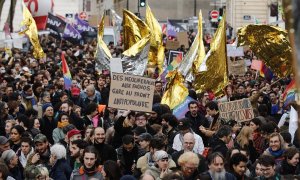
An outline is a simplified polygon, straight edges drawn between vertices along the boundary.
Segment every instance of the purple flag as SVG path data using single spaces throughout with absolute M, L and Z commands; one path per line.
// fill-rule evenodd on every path
M 87 21 L 81 20 L 78 16 L 78 14 L 76 14 L 75 17 L 75 22 L 74 26 L 80 34 L 84 33 L 85 32 L 89 32 L 96 33 L 96 29 L 95 28 L 90 26 Z
M 171 24 L 169 20 L 167 22 L 167 35 L 169 36 L 176 37 L 177 36 L 176 27 Z
M 64 39 L 69 41 L 74 44 L 80 44 L 81 39 L 82 41 L 82 37 L 81 35 L 71 24 L 67 24 L 64 31 L 63 37 Z

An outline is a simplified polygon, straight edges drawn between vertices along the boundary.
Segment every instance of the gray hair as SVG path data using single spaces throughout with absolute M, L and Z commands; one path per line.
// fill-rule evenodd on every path
M 55 155 L 57 159 L 64 159 L 62 158 L 66 159 L 66 150 L 64 146 L 60 144 L 55 144 L 50 148 L 51 154 L 51 155 Z

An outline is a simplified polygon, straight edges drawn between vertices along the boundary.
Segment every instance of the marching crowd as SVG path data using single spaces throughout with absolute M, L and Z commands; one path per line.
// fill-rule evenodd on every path
M 263 180 L 300 179 L 299 154 L 300 143 L 297 129 L 294 135 L 289 133 L 289 114 L 291 106 L 298 110 L 297 104 L 289 104 L 285 107 L 282 96 L 284 89 L 294 79 L 292 75 L 277 81 L 276 78 L 271 82 L 257 76 L 255 71 L 249 69 L 244 76 L 230 76 L 230 83 L 224 90 L 225 97 L 217 98 L 209 90 L 197 94 L 193 88 L 189 86 L 189 96 L 196 100 L 188 104 L 189 110 L 183 119 L 177 119 L 167 105 L 160 103 L 164 90 L 164 84 L 157 79 L 154 92 L 152 113 L 115 109 L 108 106 L 110 87 L 110 74 L 106 71 L 99 75 L 95 73 L 94 62 L 94 54 L 96 47 L 96 42 L 90 42 L 79 46 L 75 46 L 63 41 L 59 43 L 47 36 L 43 36 L 40 41 L 47 58 L 38 60 L 34 59 L 30 48 L 28 52 L 15 49 L 10 52 L 1 51 L 0 64 L 1 79 L 0 83 L 0 158 L 0 179 L 16 180 L 27 179 L 82 180 L 86 179 L 125 180 L 135 179 L 152 180 L 160 179 L 167 180 L 209 180 L 236 180 L 258 179 Z M 249 97 L 256 117 L 246 122 L 221 119 L 217 103 L 237 100 Z M 72 76 L 72 85 L 70 90 L 65 90 L 60 56 L 64 50 Z

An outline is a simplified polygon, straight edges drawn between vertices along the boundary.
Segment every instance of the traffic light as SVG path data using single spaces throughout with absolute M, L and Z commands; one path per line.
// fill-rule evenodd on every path
M 140 7 L 145 7 L 146 4 L 146 0 L 141 0 L 139 1 L 140 3 L 139 2 Z
M 270 16 L 273 17 L 277 17 L 278 15 L 278 4 L 274 3 L 272 3 L 270 7 Z

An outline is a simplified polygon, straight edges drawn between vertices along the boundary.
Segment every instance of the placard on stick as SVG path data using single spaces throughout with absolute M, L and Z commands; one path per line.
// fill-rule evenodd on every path
M 155 80 L 154 79 L 131 75 L 116 73 L 112 73 L 111 82 L 109 101 L 109 107 L 121 109 L 132 110 L 137 111 L 152 112 L 153 95 L 154 95 Z
M 254 115 L 253 108 L 252 108 L 250 100 L 247 98 L 244 99 L 228 102 L 218 104 L 219 109 L 220 117 L 225 119 L 228 120 L 232 119 L 238 121 L 236 122 L 241 122 L 248 121 L 254 118 Z

